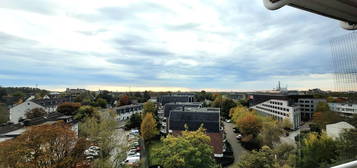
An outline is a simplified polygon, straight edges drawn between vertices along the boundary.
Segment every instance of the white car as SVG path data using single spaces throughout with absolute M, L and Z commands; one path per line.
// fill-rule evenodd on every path
M 127 156 L 126 160 L 123 161 L 122 164 L 131 165 L 137 164 L 140 160 L 140 157 L 130 157 L 132 156 L 128 157 Z
M 134 149 L 130 150 L 127 154 L 127 156 L 136 156 L 140 157 L 140 153 L 138 152 Z
M 99 151 L 100 149 L 100 147 L 96 146 L 90 146 L 88 149 L 95 151 Z
M 240 135 L 239 133 L 236 137 L 237 140 L 240 140 L 242 137 L 241 133 Z
M 84 153 L 84 155 L 89 156 L 99 156 L 99 152 L 97 151 L 89 150 L 85 150 Z

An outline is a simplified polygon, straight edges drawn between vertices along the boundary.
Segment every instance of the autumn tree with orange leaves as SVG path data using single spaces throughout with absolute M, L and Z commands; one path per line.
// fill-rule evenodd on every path
M 83 162 L 84 159 L 83 152 L 87 147 L 82 145 L 86 142 L 82 139 L 79 143 L 75 132 L 70 129 L 70 126 L 63 122 L 59 122 L 54 124 L 47 124 L 30 127 L 21 135 L 11 140 L 0 143 L 0 167 L 32 168 L 46 168 L 73 167 L 77 163 Z

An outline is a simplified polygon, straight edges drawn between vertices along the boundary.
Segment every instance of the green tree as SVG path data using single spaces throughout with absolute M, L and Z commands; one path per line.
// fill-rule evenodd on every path
M 108 104 L 106 100 L 102 98 L 98 98 L 96 101 L 96 105 L 102 108 L 106 108 L 107 104 Z
M 314 168 L 319 167 L 322 165 L 330 164 L 336 159 L 338 155 L 337 150 L 337 143 L 331 138 L 326 135 L 326 133 L 323 133 L 320 135 L 316 133 L 309 133 L 303 141 L 303 143 L 301 149 L 302 156 L 299 160 L 299 164 L 301 167 L 308 168 Z
M 283 133 L 283 131 L 281 127 L 280 128 L 276 121 L 272 120 L 271 121 L 263 122 L 262 130 L 260 132 L 259 136 L 261 140 L 262 144 L 263 145 L 270 146 L 268 147 L 273 148 L 274 143 L 276 143 L 280 142 L 280 137 Z
M 42 108 L 36 108 L 26 111 L 25 115 L 27 119 L 32 119 L 38 117 L 42 117 L 47 114 L 45 110 Z
M 136 128 L 140 128 L 140 127 L 142 120 L 142 116 L 138 113 L 134 113 L 136 114 L 131 115 L 128 121 L 126 122 L 125 126 L 127 129 Z
M 196 131 L 183 131 L 181 136 L 177 136 L 169 135 L 162 140 L 163 145 L 160 147 L 153 150 L 153 154 L 155 158 L 158 158 L 158 164 L 166 168 L 196 168 L 200 167 L 205 168 L 211 168 L 218 167 L 215 162 L 213 158 L 213 148 L 209 145 L 210 141 L 210 137 L 205 134 L 205 130 L 201 127 Z
M 235 166 L 238 168 L 290 168 L 295 167 L 295 162 L 296 158 L 295 154 L 295 150 L 294 146 L 287 144 L 280 144 L 274 149 L 271 148 L 267 146 L 263 146 L 259 151 L 254 150 L 248 154 L 244 155 L 240 162 Z
M 80 135 L 83 137 L 87 138 L 91 141 L 98 145 L 101 149 L 101 159 L 107 160 L 110 155 L 111 150 L 115 147 L 114 141 L 114 134 L 116 129 L 117 123 L 115 119 L 115 113 L 112 111 L 105 111 L 101 113 L 100 112 L 100 117 L 89 117 L 85 118 L 84 122 L 79 125 L 80 131 Z
M 345 130 L 340 136 L 338 139 L 337 144 L 337 151 L 339 155 L 339 156 L 338 160 L 342 160 L 340 161 L 347 160 L 353 160 L 357 159 L 357 128 L 355 128 L 353 129 Z
M 8 121 L 9 119 L 9 112 L 5 104 L 1 104 L 0 102 L 0 123 L 4 123 Z
M 221 113 L 219 113 L 223 116 L 221 117 L 228 118 L 229 118 L 229 115 L 230 109 L 236 106 L 236 103 L 231 99 L 227 98 L 223 98 L 223 96 L 221 95 L 218 96 L 217 95 L 212 104 L 212 107 L 221 108 Z
M 155 103 L 151 102 L 146 102 L 145 104 L 144 102 L 143 110 L 144 114 L 149 113 L 154 113 L 152 114 L 157 115 L 157 109 Z
M 243 156 L 242 160 L 238 163 L 237 168 L 274 168 L 274 161 L 275 159 L 273 154 L 273 150 L 267 146 L 264 146 L 258 151 L 253 150 L 252 152 L 247 154 Z
M 157 125 L 156 121 L 153 116 L 152 113 L 146 113 L 140 127 L 141 135 L 145 141 L 149 140 L 158 134 Z
M 148 91 L 146 89 L 144 92 L 143 98 L 144 97 L 145 102 L 149 100 L 151 97 Z
M 87 117 L 97 117 L 97 119 L 99 118 L 99 114 L 96 108 L 95 108 L 91 106 L 81 106 L 78 110 L 78 111 L 74 117 L 75 119 L 80 120 L 81 120 Z

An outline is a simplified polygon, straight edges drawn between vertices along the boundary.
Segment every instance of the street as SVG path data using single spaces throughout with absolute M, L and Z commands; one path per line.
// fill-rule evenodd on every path
M 224 122 L 226 135 L 226 138 L 230 144 L 231 144 L 234 156 L 235 159 L 233 164 L 228 167 L 233 167 L 233 165 L 237 164 L 242 157 L 247 151 L 248 150 L 244 149 L 236 138 L 236 136 L 237 134 L 233 132 L 233 128 L 235 127 L 235 124 L 231 123 L 228 123 Z

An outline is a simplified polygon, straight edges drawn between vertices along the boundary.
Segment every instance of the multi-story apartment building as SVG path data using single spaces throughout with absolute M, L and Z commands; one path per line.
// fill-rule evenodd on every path
M 347 103 L 328 103 L 330 110 L 336 112 L 341 113 L 343 115 L 350 115 L 357 114 L 357 104 Z

